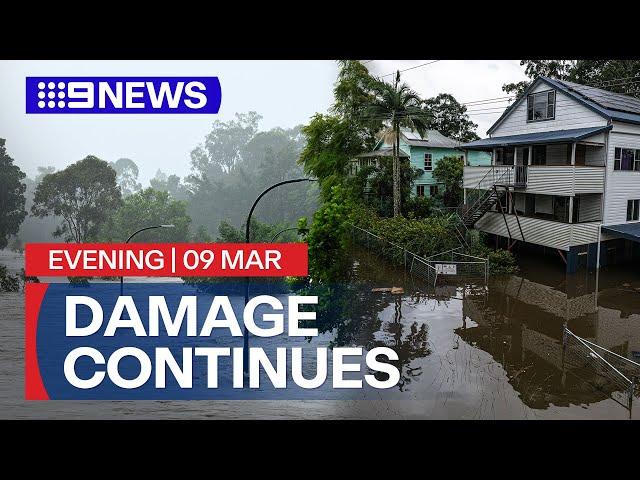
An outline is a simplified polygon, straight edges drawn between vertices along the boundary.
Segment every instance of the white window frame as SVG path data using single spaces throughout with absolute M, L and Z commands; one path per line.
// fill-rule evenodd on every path
M 433 160 L 432 153 L 428 152 L 427 152 L 425 153 L 424 154 L 424 170 L 427 171 L 432 171 L 433 169 Z M 427 156 L 428 158 L 428 164 L 429 166 L 427 168 Z
M 526 114 L 527 122 L 533 122 L 553 120 L 555 119 L 557 100 L 557 92 L 552 89 L 528 94 L 526 100 Z M 542 118 L 535 118 L 535 109 L 536 97 L 544 96 L 546 96 L 545 103 L 545 116 Z M 553 103 L 549 102 L 549 95 L 553 93 Z M 549 117 L 549 108 L 552 107 L 553 114 Z M 531 111 L 531 117 L 529 116 Z
M 424 198 L 425 196 L 425 184 L 420 184 L 416 185 L 416 196 Z M 422 195 L 420 195 L 419 189 L 421 188 L 422 186 Z
M 614 171 L 619 172 L 640 172 L 640 149 L 636 149 L 625 147 L 614 147 Z M 626 150 L 633 151 L 632 169 L 621 169 L 622 150 Z

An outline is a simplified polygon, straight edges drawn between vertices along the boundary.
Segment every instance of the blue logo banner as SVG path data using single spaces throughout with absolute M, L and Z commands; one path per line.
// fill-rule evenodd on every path
M 218 77 L 26 77 L 26 114 L 33 114 L 167 114 L 217 114 L 221 104 L 221 86 Z

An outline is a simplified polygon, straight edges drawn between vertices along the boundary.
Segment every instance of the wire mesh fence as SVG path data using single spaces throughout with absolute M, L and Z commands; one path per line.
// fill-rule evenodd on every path
M 458 278 L 462 277 L 467 279 L 482 278 L 486 284 L 488 280 L 489 270 L 489 263 L 487 259 L 462 252 L 462 246 L 451 250 L 439 253 L 426 258 L 427 262 L 436 268 L 437 273 L 444 278 L 445 275 L 454 276 Z
M 368 231 L 354 225 L 352 225 L 352 239 L 357 243 L 366 247 L 373 252 L 385 258 L 398 266 L 404 266 L 411 274 L 428 281 L 430 285 L 435 285 L 438 277 L 434 266 L 429 264 L 424 258 L 408 250 L 401 245 L 386 240 Z
M 402 265 L 413 275 L 427 280 L 431 285 L 435 286 L 439 278 L 454 278 L 466 277 L 483 278 L 486 285 L 489 269 L 488 259 L 466 254 L 461 251 L 463 246 L 428 257 L 423 257 L 412 252 L 403 246 L 386 240 L 381 237 L 352 224 L 353 240 L 359 244 L 365 246 L 370 250 L 384 257 L 397 265 Z
M 631 410 L 633 400 L 640 375 L 640 364 L 576 335 L 565 326 L 563 333 L 563 367 L 570 367 L 574 369 L 584 370 L 591 373 L 590 377 L 594 379 L 595 387 L 611 395 L 615 399 Z

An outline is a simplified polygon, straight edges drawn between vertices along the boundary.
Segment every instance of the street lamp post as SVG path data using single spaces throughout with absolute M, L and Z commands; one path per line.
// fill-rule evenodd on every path
M 175 225 L 171 224 L 161 224 L 163 225 L 158 225 L 146 227 L 138 230 L 129 236 L 129 237 L 125 242 L 125 244 L 128 244 L 133 237 L 139 233 L 148 230 L 162 228 L 175 228 Z M 123 276 L 121 276 L 120 279 L 120 294 L 122 297 L 123 293 Z
M 316 179 L 304 178 L 299 178 L 297 179 L 285 180 L 272 185 L 263 191 L 255 200 L 250 210 L 246 220 L 245 233 L 245 243 L 250 243 L 250 224 L 253 213 L 257 205 L 264 195 L 265 195 L 270 191 L 280 186 L 287 184 L 303 182 L 310 182 L 317 181 Z M 248 331 L 246 325 L 244 327 L 243 369 L 245 374 L 248 372 Z M 244 304 L 247 305 L 249 298 L 249 277 L 245 277 L 245 287 Z

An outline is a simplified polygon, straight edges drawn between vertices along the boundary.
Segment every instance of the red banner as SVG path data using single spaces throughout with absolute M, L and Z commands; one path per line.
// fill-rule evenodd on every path
M 192 243 L 168 243 L 146 244 L 91 243 L 77 244 L 55 243 L 32 243 L 25 246 L 25 271 L 27 276 L 134 276 L 152 276 L 263 277 L 306 276 L 308 272 L 308 256 L 307 245 L 303 243 L 227 243 L 196 244 Z

